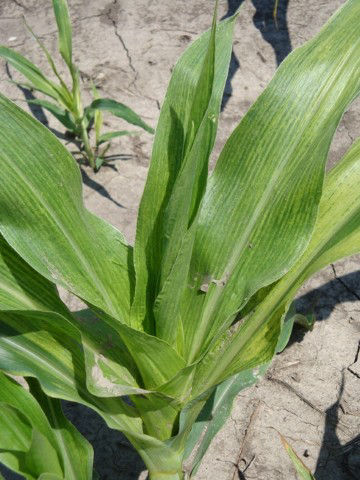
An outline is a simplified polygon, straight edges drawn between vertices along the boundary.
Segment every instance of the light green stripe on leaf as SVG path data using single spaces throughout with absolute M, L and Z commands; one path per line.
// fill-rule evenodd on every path
M 209 289 L 204 297 L 200 321 L 196 322 L 189 316 L 185 319 L 184 330 L 190 362 L 206 348 L 216 332 L 229 326 L 235 315 L 258 289 L 275 281 L 288 271 L 308 245 L 315 223 L 323 185 L 324 169 L 331 141 L 343 113 L 360 91 L 360 41 L 358 27 L 360 4 L 357 0 L 350 0 L 334 15 L 317 36 L 290 54 L 277 71 L 273 79 L 231 135 L 219 157 L 214 173 L 210 177 L 199 219 L 189 280 L 193 288 L 189 295 L 192 302 L 196 305 L 199 290 L 205 278 Z
M 0 97 L 0 156 L 2 168 L 2 179 L 0 193 L 0 231 L 7 241 L 27 263 L 53 283 L 59 284 L 110 315 L 109 320 L 114 324 L 128 321 L 130 305 L 130 283 L 132 282 L 131 263 L 132 248 L 126 245 L 120 232 L 84 208 L 82 196 L 82 184 L 79 169 L 72 157 L 50 131 L 4 97 Z
M 150 167 L 139 211 L 135 247 L 135 255 L 136 285 L 134 301 L 132 307 L 132 323 L 139 329 L 145 321 L 145 328 L 153 329 L 152 319 L 146 319 L 145 311 L 154 301 L 164 283 L 174 261 L 179 245 L 169 245 L 167 254 L 166 267 L 160 276 L 159 266 L 162 264 L 164 251 L 169 240 L 169 227 L 174 218 L 175 200 L 170 210 L 166 212 L 176 179 L 185 163 L 185 143 L 189 147 L 199 127 L 200 118 L 204 113 L 204 105 L 197 105 L 195 101 L 196 90 L 207 81 L 204 77 L 199 84 L 200 76 L 213 68 L 209 62 L 204 64 L 205 58 L 211 59 L 213 55 L 213 47 L 209 49 L 210 31 L 204 34 L 187 49 L 175 66 L 162 108 L 156 131 Z M 206 112 L 207 122 L 201 134 L 202 139 L 198 141 L 192 153 L 187 156 L 189 174 L 191 166 L 194 174 L 198 177 L 189 198 L 194 198 L 193 209 L 201 197 L 206 181 L 206 164 L 214 143 L 220 105 L 230 60 L 233 31 L 235 16 L 217 25 L 216 31 L 214 77 L 211 100 Z M 179 180 L 178 193 L 183 189 L 182 201 L 187 200 L 188 193 Z M 200 110 L 195 115 L 193 108 Z

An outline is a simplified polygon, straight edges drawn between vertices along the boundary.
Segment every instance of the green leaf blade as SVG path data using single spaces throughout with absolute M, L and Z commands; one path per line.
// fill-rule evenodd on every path
M 75 161 L 57 139 L 46 128 L 17 107 L 4 97 L 0 97 L 0 123 L 1 127 L 0 140 L 0 155 L 2 166 L 2 186 L 0 194 L 0 231 L 10 245 L 36 270 L 53 283 L 60 284 L 89 303 L 108 313 L 114 323 L 127 321 L 129 316 L 132 275 L 131 262 L 132 252 L 119 231 L 85 209 L 83 204 L 81 176 Z
M 283 436 L 279 434 L 280 436 L 281 441 L 287 453 L 292 461 L 297 473 L 298 473 L 300 479 L 303 480 L 316 480 L 314 476 L 312 475 L 310 471 L 298 456 L 293 449 L 288 443 Z
M 41 99 L 35 99 L 26 101 L 30 104 L 38 105 L 47 110 L 68 130 L 71 132 L 75 132 L 77 127 L 75 123 L 72 119 L 68 110 L 63 109 L 57 105 L 51 102 Z
M 151 305 L 160 291 L 160 285 L 165 281 L 174 259 L 171 251 L 167 262 L 166 271 L 162 273 L 163 277 L 160 281 L 158 267 L 162 262 L 163 253 L 168 234 L 164 224 L 164 218 L 176 180 L 185 162 L 184 149 L 186 137 L 192 133 L 186 131 L 187 125 L 191 130 L 191 118 L 197 86 L 201 75 L 207 72 L 202 70 L 209 51 L 209 58 L 213 58 L 213 47 L 209 49 L 210 31 L 204 34 L 188 48 L 175 66 L 158 122 L 149 172 L 139 211 L 135 249 L 135 265 L 137 281 L 132 311 L 133 320 L 136 325 L 144 322 L 146 304 Z M 192 167 L 199 179 L 194 187 L 194 198 L 192 192 L 192 213 L 195 213 L 206 182 L 206 163 L 214 142 L 220 102 L 226 79 L 226 74 L 230 60 L 233 30 L 235 18 L 220 23 L 216 31 L 215 63 L 214 68 L 215 73 L 210 104 L 206 114 L 207 118 L 202 135 L 191 155 L 187 156 L 188 170 Z M 173 212 L 176 208 L 176 199 L 167 214 L 169 226 L 174 218 Z M 188 202 L 188 194 L 179 179 L 178 193 L 181 197 L 181 189 L 185 196 L 181 199 Z M 186 174 L 181 182 L 186 185 Z M 213 119 L 213 128 L 209 128 Z M 173 251 L 177 250 L 174 246 Z
M 107 132 L 99 136 L 98 146 L 104 143 L 120 136 L 134 135 L 138 135 L 138 133 L 136 132 L 126 130 L 123 130 L 119 131 Z
M 88 108 L 91 111 L 97 110 L 109 112 L 118 117 L 133 125 L 138 126 L 142 128 L 146 131 L 150 133 L 154 133 L 154 129 L 145 123 L 138 114 L 131 109 L 125 105 L 114 100 L 105 98 L 100 98 L 94 100 Z
M 53 0 L 53 7 L 57 25 L 59 38 L 58 37 L 59 46 L 59 50 L 61 55 L 69 68 L 70 72 L 73 72 L 72 53 L 72 34 L 71 23 L 68 9 L 67 0 Z
M 349 104 L 360 92 L 360 77 L 355 73 L 359 68 L 360 61 L 357 22 L 360 12 L 360 4 L 351 0 L 344 5 L 315 38 L 289 55 L 279 68 L 273 80 L 252 107 L 228 140 L 220 156 L 214 172 L 209 181 L 201 211 L 194 249 L 194 257 L 190 273 L 190 282 L 194 285 L 194 298 L 206 276 L 210 279 L 208 292 L 204 299 L 200 325 L 191 321 L 183 327 L 188 340 L 189 360 L 193 359 L 219 329 L 227 327 L 232 321 L 234 316 L 256 291 L 283 276 L 306 248 L 314 227 L 323 184 L 324 168 L 331 140 L 342 115 Z
M 10 63 L 13 67 L 26 77 L 37 90 L 57 100 L 59 99 L 60 95 L 56 84 L 45 77 L 41 70 L 20 54 L 11 49 L 4 46 L 0 46 L 0 56 Z

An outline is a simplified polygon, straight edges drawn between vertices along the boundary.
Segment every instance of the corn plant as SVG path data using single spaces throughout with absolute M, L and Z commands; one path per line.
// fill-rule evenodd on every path
M 277 70 L 276 75 L 227 140 L 212 174 L 208 177 L 208 160 L 215 140 L 220 106 L 231 54 L 233 29 L 236 15 L 216 25 L 215 15 L 211 29 L 194 42 L 184 53 L 174 68 L 157 127 L 149 172 L 139 210 L 135 246 L 128 245 L 122 233 L 83 207 L 80 173 L 74 159 L 48 130 L 2 95 L 0 99 L 0 148 L 1 170 L 0 207 L 0 370 L 5 374 L 35 377 L 39 389 L 51 399 L 65 399 L 83 404 L 97 411 L 111 428 L 123 432 L 144 460 L 152 480 L 177 480 L 193 477 L 209 444 L 229 414 L 234 397 L 242 389 L 262 377 L 275 353 L 285 347 L 294 318 L 291 303 L 299 287 L 314 273 L 337 259 L 360 252 L 360 140 L 356 141 L 337 166 L 325 175 L 325 165 L 332 137 L 345 110 L 360 93 L 360 1 L 348 0 L 314 38 L 289 55 Z M 72 314 L 59 298 L 55 285 L 60 285 L 86 302 L 88 309 Z M 62 470 L 59 478 L 74 479 L 78 476 Z
M 105 155 L 110 146 L 110 142 L 113 138 L 134 133 L 127 130 L 121 130 L 102 133 L 103 121 L 103 112 L 107 111 L 131 124 L 142 128 L 151 134 L 154 130 L 148 125 L 129 107 L 112 99 L 100 98 L 95 85 L 92 86 L 93 102 L 84 109 L 81 92 L 79 71 L 72 58 L 72 32 L 67 0 L 52 0 L 54 12 L 58 30 L 58 41 L 59 51 L 69 71 L 72 84 L 70 89 L 57 70 L 54 61 L 46 47 L 29 26 L 25 23 L 29 31 L 45 55 L 55 77 L 56 81 L 50 79 L 36 66 L 16 51 L 5 46 L 0 46 L 0 56 L 23 75 L 29 82 L 21 84 L 32 90 L 38 91 L 50 98 L 52 100 L 38 99 L 28 100 L 28 102 L 39 106 L 50 112 L 80 144 L 81 150 L 85 159 L 96 172 L 106 160 Z M 94 125 L 95 134 L 94 144 L 92 148 L 89 132 Z

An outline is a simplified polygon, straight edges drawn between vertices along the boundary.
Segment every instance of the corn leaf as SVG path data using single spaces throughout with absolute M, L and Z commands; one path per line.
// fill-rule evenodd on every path
M 220 385 L 215 390 L 207 402 L 192 430 L 186 445 L 185 456 L 190 455 L 205 428 L 205 433 L 196 449 L 196 453 L 191 462 L 191 475 L 195 475 L 205 454 L 213 439 L 224 425 L 231 413 L 233 402 L 237 394 L 244 389 L 249 387 L 256 383 L 265 373 L 269 366 L 269 363 L 263 365 L 255 371 L 251 369 L 242 372 L 226 380 Z
M 31 86 L 35 86 L 35 89 L 57 100 L 60 98 L 59 87 L 42 73 L 40 69 L 20 54 L 13 50 L 4 46 L 0 46 L 0 57 L 4 58 L 8 62 L 17 70 L 21 73 L 31 82 Z
M 133 125 L 138 126 L 150 133 L 154 133 L 154 129 L 145 123 L 138 114 L 137 114 L 131 109 L 125 105 L 114 100 L 110 99 L 103 98 L 99 98 L 94 100 L 88 108 L 89 115 L 92 115 L 97 110 L 110 112 L 117 117 L 121 118 L 127 122 Z
M 122 235 L 114 228 L 89 212 L 83 207 L 81 176 L 75 161 L 57 139 L 43 126 L 4 97 L 0 97 L 0 155 L 2 167 L 2 183 L 0 195 L 0 231 L 10 245 L 37 271 L 54 283 L 62 285 L 66 288 L 98 308 L 112 315 L 109 319 L 115 325 L 119 322 L 126 322 L 129 314 L 131 272 L 128 267 L 131 256 L 131 248 L 125 244 Z
M 53 284 L 40 275 L 24 262 L 14 250 L 0 236 L 0 311 L 12 311 L 31 310 L 45 312 L 56 312 L 54 317 L 66 325 L 70 322 L 68 333 L 72 332 L 72 343 L 83 345 L 85 360 L 87 387 L 92 394 L 106 397 L 131 394 L 146 393 L 144 389 L 138 387 L 139 373 L 125 345 L 117 332 L 94 314 L 89 315 L 89 310 L 77 314 L 76 318 L 72 316 L 60 299 Z M 47 356 L 45 347 L 42 355 Z M 57 313 L 61 313 L 62 319 Z
M 61 92 L 62 98 L 66 106 L 72 106 L 72 96 L 65 83 L 62 78 L 58 72 L 54 61 L 49 52 L 43 43 L 40 39 L 34 32 L 31 27 L 27 24 L 26 20 L 24 20 L 26 28 L 28 29 L 30 33 L 37 43 L 45 55 L 50 66 L 55 75 L 58 79 L 60 83 L 59 92 Z
M 287 57 L 268 86 L 229 138 L 219 158 L 214 172 L 209 180 L 199 219 L 189 280 L 192 290 L 186 300 L 186 308 L 197 305 L 202 283 L 207 279 L 208 291 L 204 296 L 200 322 L 194 322 L 192 315 L 185 318 L 184 333 L 188 346 L 188 357 L 190 361 L 206 348 L 216 332 L 230 325 L 235 315 L 258 289 L 275 281 L 289 270 L 307 246 L 314 226 L 323 185 L 324 168 L 331 140 L 342 115 L 349 104 L 360 92 L 360 78 L 357 73 L 360 67 L 360 41 L 358 33 L 359 1 L 350 0 L 331 19 L 316 37 Z M 251 336 L 259 326 L 252 321 Z
M 63 328 L 67 328 L 67 332 L 71 337 L 71 343 L 83 344 L 87 387 L 92 394 L 103 397 L 134 394 L 143 394 L 148 392 L 137 385 L 141 379 L 135 364 L 119 334 L 94 314 L 89 315 L 89 311 L 78 314 L 76 318 L 72 316 L 60 299 L 53 284 L 40 275 L 24 262 L 14 250 L 0 236 L 0 311 L 6 312 L 11 310 L 15 312 L 32 310 L 40 312 L 54 312 L 54 318 L 63 323 Z M 29 354 L 36 358 L 35 351 L 38 347 L 29 343 Z M 42 348 L 42 355 L 47 356 L 45 344 Z M 156 357 L 160 350 L 156 348 Z M 162 383 L 163 375 L 158 381 Z M 62 318 L 57 314 L 61 312 Z M 39 358 L 40 350 L 37 355 Z
M 53 103 L 46 100 L 38 99 L 33 99 L 35 100 L 30 100 L 26 101 L 30 104 L 38 105 L 52 113 L 57 120 L 65 126 L 68 131 L 75 132 L 76 130 L 76 125 L 72 119 L 68 110 L 65 110 Z
M 55 313 L 33 312 L 16 312 L 0 312 L 0 370 L 6 373 L 33 377 L 37 378 L 44 392 L 51 397 L 64 399 L 81 403 L 97 411 L 105 420 L 111 428 L 128 431 L 133 431 L 133 435 L 142 434 L 140 421 L 136 417 L 134 409 L 126 404 L 121 398 L 99 398 L 89 392 L 86 382 L 90 383 L 95 380 L 86 377 L 84 361 L 84 354 L 79 333 L 65 318 Z
M 120 136 L 131 135 L 138 135 L 138 133 L 136 132 L 126 130 L 123 130 L 119 131 L 107 132 L 99 136 L 99 140 L 97 144 L 98 145 L 100 145 L 112 139 Z
M 0 237 L 0 310 L 5 311 L 12 310 L 16 311 L 33 309 L 44 312 L 49 312 L 62 323 L 64 330 L 69 322 L 75 327 L 68 331 L 72 333 L 72 342 L 83 345 L 85 358 L 87 386 L 90 392 L 96 395 L 107 397 L 118 395 L 141 394 L 148 393 L 144 388 L 140 388 L 138 384 L 141 380 L 136 365 L 144 379 L 144 383 L 149 389 L 167 382 L 184 366 L 184 361 L 164 342 L 154 337 L 117 325 L 116 331 L 95 315 L 83 314 L 77 316 L 78 320 L 72 317 L 60 300 L 52 284 L 42 277 L 21 259 L 18 254 Z M 46 355 L 46 349 L 44 344 L 42 355 Z M 63 317 L 54 312 L 60 312 Z M 48 328 L 52 329 L 50 321 Z M 25 310 L 24 315 L 29 314 Z
M 218 432 L 223 427 L 231 412 L 234 399 L 239 392 L 257 383 L 265 374 L 270 365 L 270 361 L 253 369 L 249 369 L 241 372 L 226 380 L 216 387 L 214 391 L 204 406 L 194 424 L 186 443 L 184 458 L 189 457 L 196 445 L 196 453 L 191 462 L 189 468 L 191 475 L 195 475 L 205 454 L 213 439 Z M 279 353 L 284 350 L 289 341 L 296 314 L 292 309 L 284 322 L 275 351 L 275 353 Z M 200 438 L 205 429 L 205 433 L 201 439 Z
M 0 373 L 0 387 L 1 417 L 0 442 L 1 446 L 0 461 L 8 467 L 30 479 L 36 478 L 40 475 L 51 474 L 57 478 L 73 480 L 77 479 L 91 480 L 92 474 L 93 451 L 90 445 L 63 415 L 59 401 L 46 397 L 38 388 L 36 393 L 31 388 L 31 393 L 11 379 Z
M 212 143 L 215 133 L 214 123 L 219 110 L 222 93 L 222 88 L 214 94 L 213 104 L 210 105 L 214 84 L 216 21 L 216 8 L 209 43 L 198 82 L 196 86 L 194 100 L 189 113 L 188 126 L 185 130 L 186 134 L 184 141 L 184 159 L 162 219 L 163 237 L 163 245 L 162 264 L 159 273 L 158 279 L 160 293 L 156 300 L 156 305 L 154 310 L 156 335 L 172 344 L 177 343 L 179 347 L 182 343 L 182 329 L 181 320 L 178 314 L 182 291 L 185 284 L 191 257 L 198 209 L 205 189 L 208 172 L 207 162 L 211 151 L 209 147 Z M 171 323 L 168 318 L 174 318 Z
M 0 416 L 0 423 L 1 427 L 0 434 L 0 450 L 12 450 L 20 452 L 24 452 L 29 449 L 31 442 L 31 426 L 22 413 L 15 408 L 5 403 L 1 403 Z
M 58 34 L 59 50 L 61 55 L 69 68 L 70 72 L 73 72 L 72 55 L 72 31 L 67 2 L 66 0 L 53 0 L 53 7 L 57 25 L 58 29 Z
M 318 218 L 312 239 L 305 253 L 294 268 L 303 270 L 302 276 L 307 278 L 317 271 L 341 258 L 360 252 L 360 193 L 358 188 L 360 180 L 360 137 L 354 143 L 344 157 L 326 176 L 323 193 L 320 204 Z
M 60 300 L 54 284 L 50 282 L 40 275 L 22 260 L 22 258 L 14 251 L 0 235 L 0 310 L 25 310 L 56 311 L 62 313 L 66 313 L 67 309 Z
M 64 472 L 64 478 L 76 480 L 79 479 L 88 480 L 92 480 L 93 462 L 93 451 L 91 446 L 87 441 L 72 424 L 66 418 L 63 413 L 60 401 L 47 396 L 43 393 L 37 381 L 28 378 L 31 393 L 43 410 L 52 429 L 56 442 L 56 446 L 62 460 L 62 464 Z M 41 455 L 44 452 L 40 451 Z
M 246 358 L 245 353 L 241 353 L 247 341 L 246 351 L 252 348 L 260 356 L 269 350 L 269 346 L 253 343 L 262 331 L 263 339 L 269 341 L 272 336 L 275 340 L 272 329 L 280 322 L 284 312 L 286 313 L 289 305 L 301 285 L 317 271 L 340 258 L 360 252 L 360 200 L 358 187 L 360 179 L 360 140 L 357 140 L 344 157 L 327 175 L 320 203 L 318 216 L 312 238 L 305 252 L 286 275 L 272 286 L 265 296 L 248 317 L 245 323 L 230 340 L 231 348 L 226 341 L 226 351 L 230 352 L 234 348 L 234 356 L 228 370 L 233 372 L 240 368 L 242 363 Z M 253 331 L 257 331 L 256 335 L 251 338 Z M 255 353 L 252 358 L 257 358 Z
M 115 428 L 125 433 L 150 467 L 154 464 L 173 465 L 178 466 L 179 456 L 171 447 L 162 442 L 143 433 L 140 420 L 137 411 L 119 398 L 98 398 L 90 394 L 84 382 L 83 366 L 84 362 L 80 342 L 72 335 L 73 327 L 58 316 L 33 312 L 20 313 L 0 313 L 0 369 L 8 373 L 21 374 L 28 376 L 36 376 L 46 394 L 56 398 L 62 398 L 84 404 L 98 412 L 104 419 L 110 428 Z
M 297 473 L 298 473 L 300 479 L 303 480 L 316 480 L 314 476 L 312 475 L 310 471 L 302 461 L 297 455 L 293 449 L 282 435 L 279 434 L 283 445 L 290 458 L 292 461 Z
M 191 205 L 197 207 L 205 184 L 207 168 L 206 164 L 214 143 L 220 103 L 230 60 L 233 29 L 235 16 L 219 24 L 214 33 L 208 32 L 203 35 L 188 48 L 175 66 L 162 109 L 155 136 L 152 158 L 146 184 L 139 211 L 135 249 L 136 288 L 132 310 L 133 324 L 138 327 L 144 322 L 146 305 L 151 305 L 159 293 L 160 284 L 164 285 L 171 266 L 175 261 L 174 257 L 185 237 L 177 243 L 178 248 L 168 248 L 168 255 L 161 280 L 159 276 L 159 270 L 167 240 L 164 225 L 165 214 L 176 179 L 186 162 L 188 177 L 184 174 L 178 182 L 177 195 L 181 195 L 181 189 L 186 196 L 185 187 L 191 187 L 191 168 L 197 177 L 190 195 Z M 209 69 L 214 69 L 214 80 L 210 77 L 206 92 L 212 91 L 211 100 L 207 97 L 201 100 L 204 104 L 196 107 L 195 96 L 203 82 L 206 82 L 205 75 Z M 177 202 L 173 201 L 173 205 L 167 212 L 168 228 L 173 221 L 173 212 Z M 201 134 L 196 136 L 201 116 L 206 111 Z M 186 139 L 188 149 L 193 146 L 185 162 L 184 151 Z M 213 61 L 215 39 L 215 62 L 212 66 Z M 210 35 L 213 40 L 209 48 Z M 183 196 L 181 200 L 185 202 L 187 198 Z M 182 222 L 187 223 L 183 215 Z M 200 112 L 193 113 L 198 108 Z M 160 333 L 163 328 L 159 327 Z

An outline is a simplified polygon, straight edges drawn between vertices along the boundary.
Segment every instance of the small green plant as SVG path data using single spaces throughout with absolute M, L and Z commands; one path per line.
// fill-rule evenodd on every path
M 97 411 L 111 428 L 122 431 L 143 458 L 152 480 L 177 480 L 193 477 L 213 437 L 225 422 L 236 394 L 263 376 L 275 353 L 285 348 L 295 316 L 291 304 L 299 287 L 313 274 L 335 260 L 360 251 L 360 139 L 355 142 L 338 165 L 325 175 L 325 166 L 330 144 L 345 109 L 360 94 L 360 1 L 348 0 L 313 39 L 289 55 L 279 68 L 271 82 L 231 134 L 218 159 L 214 172 L 208 178 L 208 161 L 215 139 L 220 106 L 231 54 L 235 16 L 213 26 L 186 50 L 174 69 L 158 122 L 149 172 L 138 215 L 135 247 L 128 245 L 120 232 L 83 206 L 81 177 L 75 161 L 58 140 L 42 125 L 4 97 L 0 96 L 0 150 L 1 172 L 0 211 L 0 370 L 5 374 L 35 377 L 43 393 L 52 398 L 79 402 Z M 55 286 L 59 284 L 86 302 L 89 308 L 72 314 L 59 298 Z M 33 480 L 26 462 L 14 465 L 4 449 L 0 450 L 0 461 Z M 79 478 L 60 463 L 63 471 L 55 475 L 66 480 Z M 40 480 L 56 478 L 53 472 L 44 472 Z M 51 424 L 57 436 L 59 429 L 53 420 Z M 299 319 L 310 327 L 312 321 Z
M 100 98 L 94 84 L 92 90 L 94 101 L 84 109 L 81 95 L 80 80 L 79 72 L 72 58 L 72 32 L 68 8 L 67 0 L 52 0 L 58 30 L 59 46 L 59 51 L 70 73 L 72 84 L 71 89 L 67 86 L 57 69 L 53 59 L 43 43 L 35 34 L 31 28 L 25 24 L 45 55 L 58 82 L 55 82 L 46 77 L 39 68 L 21 55 L 13 50 L 4 46 L 0 46 L 0 56 L 21 73 L 31 83 L 22 83 L 26 87 L 39 92 L 51 98 L 51 101 L 41 99 L 29 100 L 28 102 L 40 106 L 50 112 L 67 130 L 73 136 L 80 141 L 83 155 L 92 168 L 97 171 L 106 160 L 105 155 L 110 145 L 109 141 L 116 137 L 134 134 L 131 131 L 124 130 L 102 133 L 103 119 L 103 111 L 107 111 L 131 124 L 142 128 L 150 133 L 154 133 L 153 129 L 148 125 L 130 108 L 112 99 Z M 89 133 L 93 124 L 94 125 L 95 135 L 95 146 L 92 148 Z

